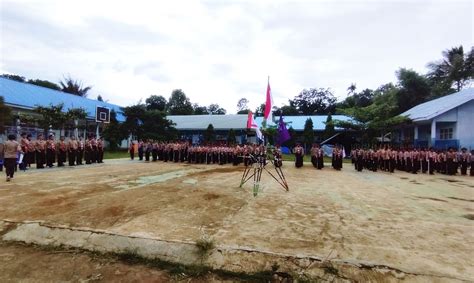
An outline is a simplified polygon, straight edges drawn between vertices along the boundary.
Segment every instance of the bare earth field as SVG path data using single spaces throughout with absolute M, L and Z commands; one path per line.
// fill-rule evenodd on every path
M 250 182 L 239 188 L 243 167 L 165 163 L 147 163 L 122 160 L 106 160 L 105 164 L 70 168 L 35 170 L 17 173 L 13 182 L 0 182 L 0 220 L 15 222 L 40 221 L 46 224 L 101 230 L 116 234 L 174 241 L 194 242 L 205 235 L 209 237 L 219 246 L 251 249 L 264 252 L 300 256 L 310 256 L 386 266 L 411 274 L 431 276 L 442 281 L 459 280 L 474 281 L 474 178 L 470 177 L 398 173 L 392 174 L 380 172 L 357 172 L 347 165 L 340 173 L 329 168 L 318 171 L 306 164 L 302 169 L 295 169 L 291 163 L 285 163 L 284 169 L 290 188 L 289 192 L 284 191 L 270 176 L 264 174 L 262 178 L 263 191 L 253 198 Z

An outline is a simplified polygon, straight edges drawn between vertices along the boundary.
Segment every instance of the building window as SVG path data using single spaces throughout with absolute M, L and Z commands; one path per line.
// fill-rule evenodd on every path
M 440 129 L 440 139 L 442 140 L 453 139 L 453 128 L 444 128 Z

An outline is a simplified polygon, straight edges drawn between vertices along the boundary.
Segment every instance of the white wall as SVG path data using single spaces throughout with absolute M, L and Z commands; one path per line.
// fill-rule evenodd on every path
M 457 132 L 457 137 L 460 141 L 460 147 L 465 147 L 469 149 L 474 149 L 474 102 L 473 100 L 460 106 L 457 110 L 458 119 Z

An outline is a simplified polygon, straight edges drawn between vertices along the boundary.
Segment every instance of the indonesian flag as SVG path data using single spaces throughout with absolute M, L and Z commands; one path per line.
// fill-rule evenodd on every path
M 263 135 L 260 130 L 253 117 L 253 113 L 250 111 L 249 110 L 248 115 L 247 128 L 251 129 L 255 129 L 257 137 L 261 140 L 263 140 Z
M 270 121 L 273 121 L 272 112 L 273 100 L 272 100 L 270 84 L 269 85 L 269 80 L 268 80 L 266 96 L 266 100 L 264 114 L 264 119 L 267 123 L 270 118 Z

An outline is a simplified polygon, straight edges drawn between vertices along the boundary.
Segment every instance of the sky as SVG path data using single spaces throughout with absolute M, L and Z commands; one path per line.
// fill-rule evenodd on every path
M 173 89 L 182 89 L 193 103 L 204 105 L 216 103 L 225 108 L 229 114 L 236 113 L 238 99 L 245 97 L 250 101 L 251 110 L 264 103 L 268 76 L 275 106 L 282 106 L 305 88 L 330 88 L 340 101 L 347 96 L 347 88 L 353 82 L 359 90 L 376 87 L 389 82 L 396 82 L 396 71 L 403 66 L 425 74 L 427 63 L 442 58 L 441 51 L 463 44 L 466 51 L 473 46 L 474 6 L 473 1 L 374 1 L 318 1 L 301 0 L 297 1 L 261 0 L 168 1 L 46 0 L 0 0 L 0 72 L 16 74 L 32 79 L 43 79 L 57 82 L 66 76 L 82 81 L 85 86 L 93 86 L 88 97 L 94 99 L 100 94 L 108 102 L 124 106 L 135 104 L 152 95 L 161 95 L 168 99 Z

